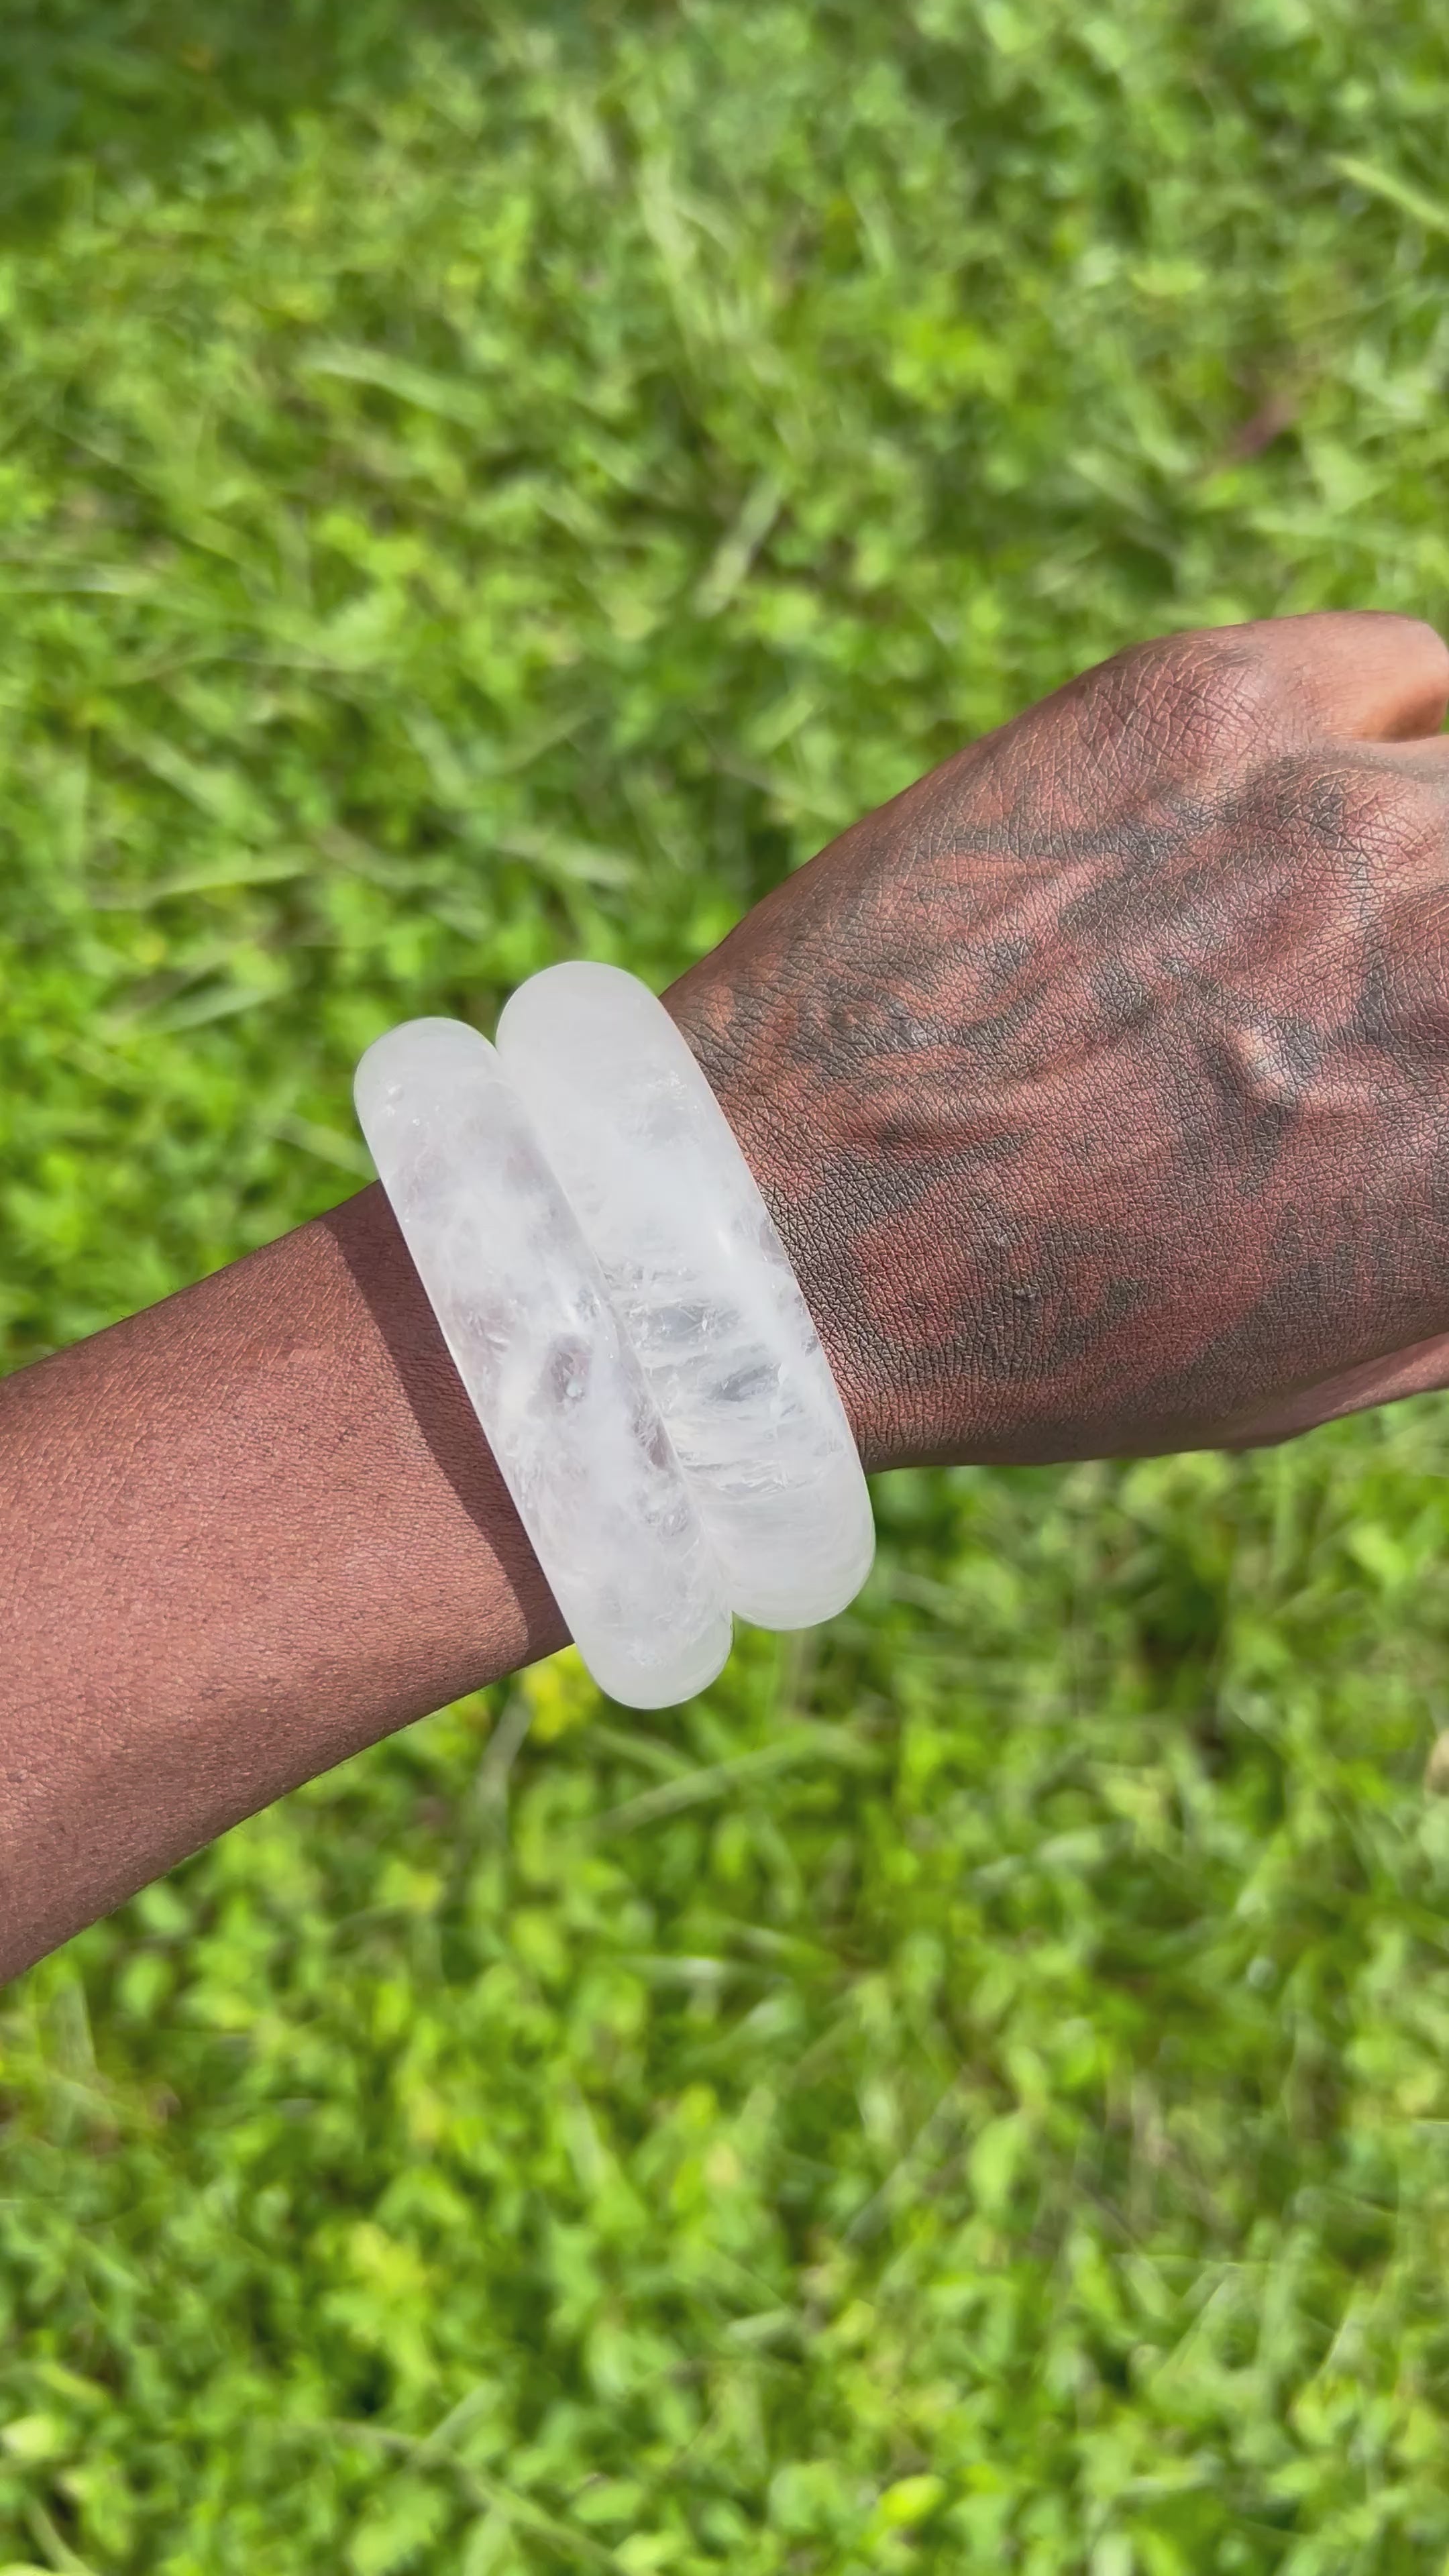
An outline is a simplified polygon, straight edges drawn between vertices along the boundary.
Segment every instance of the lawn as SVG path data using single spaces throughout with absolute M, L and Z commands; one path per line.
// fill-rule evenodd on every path
M 879 1567 L 853 1614 L 803 1641 L 746 1636 L 725 1679 L 690 1708 L 646 1721 L 601 1704 L 569 1655 L 439 1714 L 240 1829 L 0 1996 L 0 2565 L 92 2576 L 698 2576 L 1421 2576 L 1449 2565 L 1449 1803 L 1424 1781 L 1449 1705 L 1449 1408 L 1434 1399 L 1256 1458 L 884 1478 Z M 4 0 L 0 84 L 0 1343 L 8 1366 L 95 1329 L 331 1204 L 367 1174 L 347 1103 L 355 1053 L 394 1017 L 441 1008 L 490 1022 L 513 981 L 558 955 L 613 957 L 661 983 L 847 820 L 1086 662 L 1160 628 L 1341 602 L 1449 615 L 1449 23 L 1438 0 L 1306 0 L 799 0 L 243 7 L 235 0 Z

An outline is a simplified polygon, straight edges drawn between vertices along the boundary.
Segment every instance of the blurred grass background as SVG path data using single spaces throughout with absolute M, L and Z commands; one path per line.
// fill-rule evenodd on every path
M 1435 1400 L 1256 1459 L 883 1479 L 881 1563 L 856 1613 L 812 1640 L 747 1639 L 717 1690 L 657 1723 L 601 1706 L 568 1656 L 434 1718 L 239 1831 L 0 1997 L 0 2564 L 116 2576 L 535 2576 L 556 2568 L 821 2576 L 1016 2569 L 1028 2576 L 1408 2576 L 1449 2563 L 1449 1810 L 1421 1782 L 1449 1697 L 1449 1414 Z M 365 1172 L 347 1105 L 352 1057 L 392 1017 L 437 1008 L 489 1019 L 513 980 L 583 950 L 664 979 L 842 823 L 1084 663 L 1156 628 L 1342 602 L 1449 615 L 1449 21 L 1427 0 L 1371 16 L 1351 0 L 878 0 L 243 8 L 232 0 L 3 0 L 0 48 L 0 1340 L 9 1365 L 96 1328 L 328 1205 Z

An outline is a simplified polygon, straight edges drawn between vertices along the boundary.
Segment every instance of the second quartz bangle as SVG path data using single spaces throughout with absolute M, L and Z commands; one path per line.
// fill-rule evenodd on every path
M 682 1035 L 647 986 L 618 969 L 579 961 L 536 974 L 507 1003 L 498 1028 L 497 1047 L 597 1259 L 687 1476 L 735 1611 L 768 1628 L 808 1626 L 834 1615 L 856 1595 L 872 1563 L 874 1536 L 869 1493 L 843 1406 L 793 1269 L 731 1127 Z

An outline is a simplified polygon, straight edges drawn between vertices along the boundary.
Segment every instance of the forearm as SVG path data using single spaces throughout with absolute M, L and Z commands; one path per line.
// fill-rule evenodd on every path
M 0 1598 L 6 1657 L 0 1672 L 0 1980 L 27 1964 L 233 1823 L 388 1732 L 558 1647 L 567 1634 L 465 1395 L 381 1191 L 373 1186 L 321 1219 L 155 1307 L 0 1384 Z M 706 1065 L 798 1262 L 858 1432 L 863 1418 L 825 1291 L 814 1222 L 771 1135 L 769 1085 L 719 1039 L 737 1016 L 719 963 L 728 946 L 676 985 L 669 1003 Z
M 562 1643 L 559 1616 L 454 1373 L 380 1191 L 374 1188 L 260 1253 L 0 1386 L 0 1595 L 5 1643 L 0 1692 L 0 1977 L 13 1973 L 238 1819 L 392 1729 Z

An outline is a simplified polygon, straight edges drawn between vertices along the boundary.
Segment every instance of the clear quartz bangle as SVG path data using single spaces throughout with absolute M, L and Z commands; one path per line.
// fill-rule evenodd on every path
M 494 1047 L 460 1021 L 425 1018 L 396 1027 L 367 1050 L 354 1078 L 357 1114 L 381 1180 L 465 1388 L 579 1651 L 600 1686 L 624 1704 L 647 1709 L 675 1704 L 713 1680 L 729 1653 L 731 1625 L 717 1565 L 640 1366 L 613 1309 L 601 1273 Z
M 515 992 L 499 1021 L 497 1047 L 601 1267 L 619 1318 L 639 1357 L 722 1569 L 731 1607 L 753 1622 L 778 1629 L 810 1625 L 834 1615 L 856 1595 L 873 1561 L 874 1533 L 868 1489 L 839 1393 L 791 1264 L 734 1134 L 697 1061 L 661 1003 L 631 974 L 581 961 L 540 972 Z

